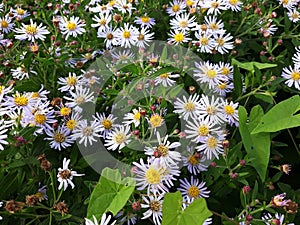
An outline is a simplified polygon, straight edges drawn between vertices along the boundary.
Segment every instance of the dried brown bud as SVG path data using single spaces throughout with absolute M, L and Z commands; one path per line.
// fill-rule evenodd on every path
M 54 205 L 53 208 L 55 209 L 62 214 L 62 216 L 65 216 L 63 215 L 69 213 L 68 212 L 68 209 L 67 204 L 63 201 L 61 202 L 60 202 Z
M 288 213 L 290 214 L 294 214 L 297 213 L 298 205 L 298 204 L 290 200 L 288 200 L 286 204 L 286 206 L 284 206 L 284 210 Z
M 123 19 L 121 15 L 117 14 L 116 13 L 113 17 L 114 22 L 119 23 L 121 23 Z
M 62 102 L 62 98 L 56 97 L 57 98 L 53 98 L 52 102 L 51 100 L 51 105 L 54 106 L 60 106 Z
M 25 203 L 21 202 L 17 202 L 13 200 L 8 201 L 6 203 L 5 210 L 9 212 L 10 213 L 14 213 L 18 211 L 22 210 L 25 205 Z
M 26 197 L 26 204 L 29 206 L 33 206 L 37 205 L 38 201 L 38 198 L 34 195 L 29 195 L 27 196 Z

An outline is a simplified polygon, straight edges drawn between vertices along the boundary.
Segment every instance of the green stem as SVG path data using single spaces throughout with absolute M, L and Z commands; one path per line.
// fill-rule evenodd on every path
M 55 188 L 54 181 L 53 177 L 52 172 L 48 172 L 51 180 L 51 183 L 53 195 L 54 200 L 53 204 L 56 203 L 57 199 L 56 201 L 56 193 Z

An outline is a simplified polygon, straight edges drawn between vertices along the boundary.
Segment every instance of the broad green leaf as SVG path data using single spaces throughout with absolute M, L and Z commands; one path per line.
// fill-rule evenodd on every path
M 202 198 L 197 199 L 193 202 L 184 210 L 182 210 L 182 197 L 181 193 L 177 191 L 176 193 L 167 193 L 164 198 L 163 209 L 162 225 L 185 225 L 189 224 L 194 225 L 202 225 L 205 220 L 213 214 L 208 210 L 206 203 L 206 199 Z
M 236 66 L 234 66 L 233 79 L 234 77 L 234 87 L 233 94 L 234 98 L 236 98 L 240 96 L 241 96 L 242 92 L 242 88 L 243 84 L 242 79 L 242 74 L 240 72 L 238 67 Z
M 289 128 L 296 127 L 300 126 L 300 114 L 293 115 L 300 110 L 300 97 L 299 95 L 295 95 L 295 96 L 283 101 L 276 105 L 268 112 L 263 116 L 260 122 L 257 126 L 252 132 L 252 134 L 255 134 L 263 132 L 274 132 Z
M 93 214 L 98 219 L 100 219 L 101 215 L 107 211 L 111 212 L 115 215 L 122 209 L 128 200 L 130 196 L 134 190 L 135 186 L 135 181 L 128 177 L 122 180 L 120 172 L 118 170 L 114 170 L 109 168 L 105 168 L 102 172 L 100 179 L 94 190 L 91 195 L 87 213 L 87 218 L 91 219 Z
M 266 69 L 270 68 L 277 67 L 277 64 L 264 63 L 256 62 L 240 62 L 235 59 L 232 59 L 232 64 L 237 66 L 248 71 L 252 72 L 256 71 L 254 70 L 254 66 L 258 68 L 256 69 L 263 70 L 261 69 Z
M 252 165 L 256 170 L 262 181 L 265 180 L 267 168 L 269 160 L 270 152 L 270 144 L 271 146 L 270 137 L 270 133 L 251 134 L 251 131 L 256 127 L 260 120 L 263 115 L 263 109 L 258 105 L 251 110 L 249 121 L 247 123 L 247 112 L 245 108 L 241 106 L 239 108 L 239 129 L 242 139 L 245 148 L 247 152 Z

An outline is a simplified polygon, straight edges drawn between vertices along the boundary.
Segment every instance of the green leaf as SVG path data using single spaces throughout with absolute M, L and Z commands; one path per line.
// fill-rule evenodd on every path
M 233 79 L 234 87 L 233 94 L 234 98 L 236 98 L 240 96 L 241 96 L 242 92 L 243 83 L 242 80 L 242 74 L 240 72 L 238 67 L 236 66 L 234 66 L 233 78 L 234 80 Z
M 270 155 L 270 147 L 271 143 L 270 138 L 270 133 L 251 134 L 251 131 L 256 127 L 260 120 L 263 115 L 263 111 L 260 105 L 256 105 L 251 111 L 250 115 L 249 122 L 247 122 L 247 112 L 245 108 L 241 106 L 239 108 L 239 129 L 243 142 L 245 148 L 247 152 L 252 165 L 256 170 L 262 181 L 265 181 L 266 173 Z
M 261 69 L 266 69 L 270 68 L 277 67 L 277 64 L 264 63 L 256 62 L 240 62 L 233 58 L 232 61 L 232 65 L 235 65 L 239 67 L 248 71 L 252 72 L 256 71 L 254 70 L 254 66 L 258 68 L 256 69 L 263 70 Z
M 125 205 L 135 188 L 135 181 L 128 177 L 122 180 L 120 172 L 116 168 L 115 170 L 108 168 L 106 168 L 102 171 L 100 179 L 94 190 L 91 195 L 87 213 L 87 218 L 91 219 L 93 215 L 98 219 L 100 219 L 101 215 L 106 212 L 109 211 L 116 215 Z
M 263 132 L 274 132 L 285 129 L 300 126 L 300 114 L 293 115 L 300 110 L 300 97 L 299 95 L 295 95 L 295 96 L 283 101 L 276 105 L 268 112 L 263 116 L 260 122 L 257 126 L 252 132 L 252 134 L 255 134 Z
M 206 199 L 202 198 L 197 199 L 193 202 L 183 211 L 182 208 L 182 197 L 181 193 L 178 191 L 175 193 L 167 193 L 164 198 L 163 206 L 163 210 L 162 225 L 185 225 L 189 224 L 198 225 L 202 225 L 205 220 L 213 214 L 208 210 L 206 203 Z

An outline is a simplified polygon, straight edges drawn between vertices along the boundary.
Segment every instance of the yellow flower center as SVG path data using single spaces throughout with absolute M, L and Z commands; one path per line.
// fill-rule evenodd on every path
M 131 34 L 130 31 L 127 30 L 123 32 L 123 37 L 127 39 L 130 38 Z
M 221 69 L 221 74 L 226 75 L 228 75 L 230 71 L 228 68 L 224 67 Z
M 138 113 L 135 113 L 133 117 L 135 119 L 133 120 L 139 121 L 141 116 L 140 112 L 136 112 Z
M 68 129 L 72 130 L 76 127 L 77 123 L 77 121 L 73 119 L 71 119 L 67 121 L 66 126 Z
M 93 128 L 89 126 L 85 128 L 84 127 L 83 134 L 86 136 L 88 136 L 92 135 L 93 131 Z
M 16 10 L 18 15 L 24 15 L 25 12 L 26 11 L 20 8 L 19 8 Z
M 60 110 L 60 114 L 63 116 L 67 116 L 71 113 L 71 109 L 67 107 L 62 107 Z
M 1 27 L 3 28 L 7 28 L 8 26 L 8 22 L 4 20 L 2 20 L 1 23 Z
M 106 36 L 106 39 L 110 40 L 114 38 L 114 37 L 112 33 L 108 33 Z
M 55 133 L 53 138 L 55 142 L 61 143 L 65 141 L 65 137 L 64 134 L 59 133 Z
M 184 109 L 189 112 L 196 110 L 195 109 L 195 104 L 193 102 L 189 102 L 184 105 Z
M 28 99 L 28 98 L 23 95 L 22 96 L 18 96 L 17 98 L 17 95 L 14 99 L 14 103 L 18 106 L 25 106 L 27 105 L 29 100 Z
M 226 83 L 220 83 L 218 86 L 220 90 L 224 90 L 227 86 Z
M 159 201 L 152 200 L 154 201 L 151 201 L 149 205 L 151 210 L 156 212 L 160 211 L 161 205 Z
M 198 164 L 198 160 L 196 159 L 194 155 L 192 155 L 188 158 L 188 162 L 192 165 L 194 165 L 194 166 Z
M 164 73 L 165 74 L 161 74 L 159 77 L 163 79 L 167 79 L 169 75 L 168 73 Z
M 103 124 L 104 128 L 108 130 L 112 128 L 112 121 L 107 119 L 103 119 L 102 122 L 102 126 Z
M 212 115 L 216 114 L 217 110 L 214 106 L 208 106 L 206 109 L 206 111 L 208 115 Z
M 229 3 L 232 5 L 237 5 L 238 1 L 239 0 L 229 0 Z
M 299 14 L 297 13 L 292 13 L 291 17 L 294 19 L 297 19 L 299 16 Z
M 234 110 L 235 111 L 233 107 L 229 105 L 226 105 L 224 108 L 225 113 L 230 115 L 234 114 Z
M 67 25 L 66 26 L 67 29 L 71 31 L 74 31 L 75 30 L 77 26 L 76 23 L 69 21 Z
M 143 16 L 142 15 L 141 20 L 143 23 L 148 23 L 150 20 L 151 19 L 147 16 Z
M 207 136 L 209 133 L 209 128 L 205 125 L 203 125 L 199 127 L 197 131 L 199 136 Z
M 102 26 L 106 25 L 106 20 L 104 19 L 100 19 L 99 22 L 100 25 Z
M 210 29 L 215 30 L 217 30 L 219 28 L 217 24 L 216 23 L 212 23 L 209 25 Z
M 30 35 L 34 35 L 37 34 L 37 30 L 36 26 L 27 25 L 26 28 L 26 33 Z
M 289 1 L 290 0 L 281 0 L 282 4 L 284 5 L 288 5 Z
M 114 137 L 115 141 L 119 144 L 122 144 L 126 139 L 126 135 L 124 133 L 120 133 L 114 136 L 116 137 Z
M 33 92 L 32 94 L 32 98 L 39 98 L 40 96 L 38 92 Z
M 0 86 L 0 93 L 1 95 L 2 91 L 5 87 L 1 85 Z
M 164 156 L 168 155 L 169 148 L 162 144 L 157 147 L 157 151 L 163 156 Z
M 206 142 L 207 146 L 211 149 L 215 149 L 217 147 L 218 141 L 217 139 L 213 137 L 209 137 Z
M 77 82 L 77 79 L 74 77 L 70 76 L 67 78 L 67 82 L 69 86 L 75 86 Z
M 184 28 L 187 27 L 188 23 L 188 21 L 187 20 L 183 20 L 179 23 L 180 27 Z
M 291 74 L 291 78 L 295 81 L 296 81 L 300 80 L 300 73 L 298 72 L 293 71 Z
M 108 3 L 111 7 L 115 5 L 115 1 L 109 1 Z
M 213 2 L 212 1 L 211 6 L 216 9 L 217 8 L 219 7 L 219 3 L 217 2 Z
M 216 41 L 217 42 L 219 46 L 223 46 L 225 42 L 223 38 L 217 38 Z
M 211 69 L 206 72 L 206 76 L 211 79 L 216 77 L 217 73 L 215 70 Z
M 199 188 L 193 185 L 192 186 L 188 188 L 187 192 L 188 192 L 189 197 L 194 198 L 198 198 L 198 197 L 200 193 L 200 192 Z
M 146 179 L 149 184 L 156 184 L 160 183 L 161 179 L 161 175 L 160 175 L 159 171 L 153 168 L 149 168 L 146 173 L 145 175 Z
M 174 39 L 176 42 L 181 43 L 184 39 L 184 35 L 181 33 L 176 34 L 174 35 Z
M 187 0 L 186 3 L 187 6 L 190 7 L 194 4 L 194 1 L 190 0 Z
M 84 101 L 85 103 L 85 98 L 82 96 L 78 96 L 80 97 L 77 97 L 75 101 L 78 105 L 83 103 Z
M 139 34 L 138 39 L 140 41 L 144 40 L 144 35 L 143 34 Z
M 208 45 L 209 41 L 210 40 L 206 37 L 201 37 L 203 38 L 199 38 L 201 39 L 199 40 L 202 46 L 203 45 Z
M 172 11 L 174 12 L 178 12 L 180 10 L 180 6 L 177 4 L 172 6 Z
M 155 128 L 161 126 L 162 122 L 163 122 L 163 118 L 159 115 L 152 115 L 150 119 L 150 123 L 153 128 Z
M 36 123 L 39 124 L 44 124 L 46 121 L 46 116 L 42 114 L 37 114 L 37 116 L 36 114 L 34 118 Z

